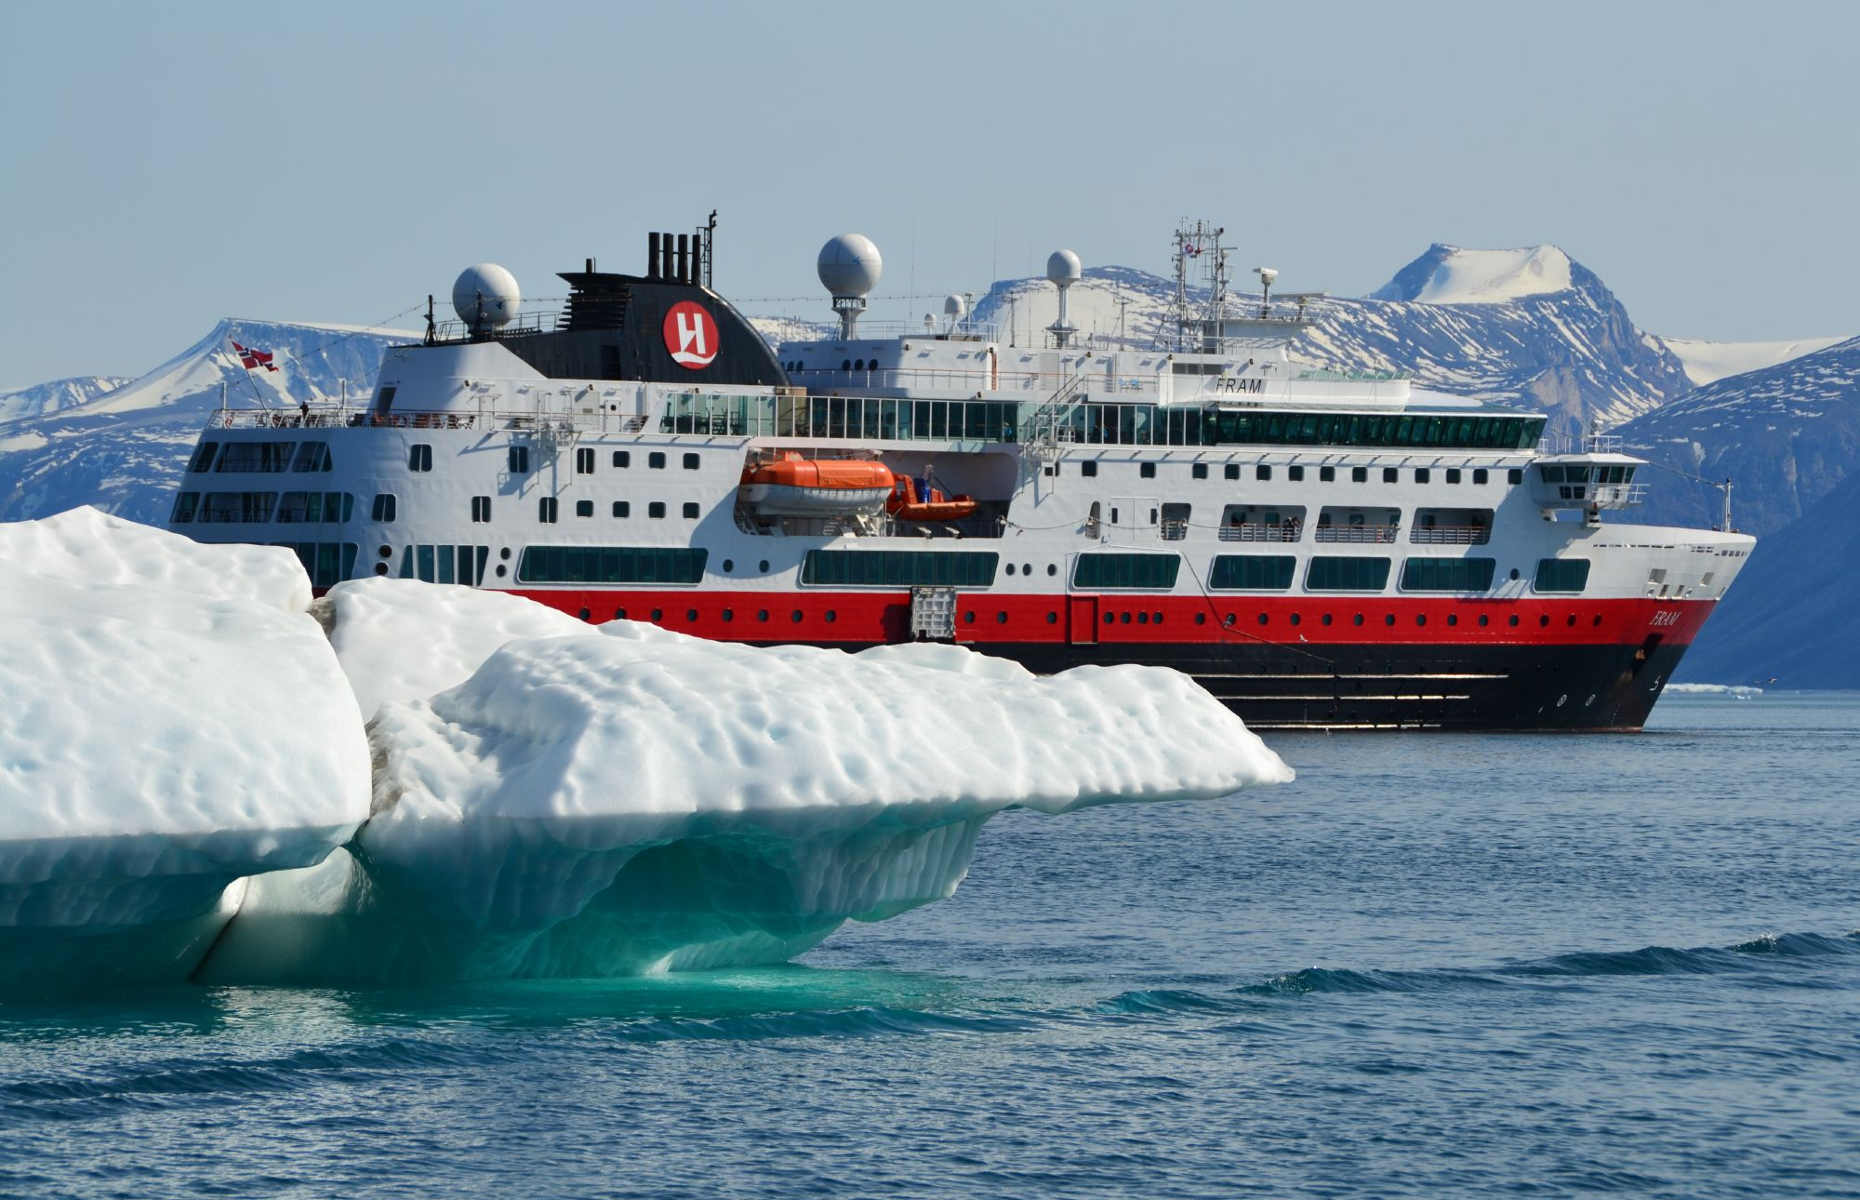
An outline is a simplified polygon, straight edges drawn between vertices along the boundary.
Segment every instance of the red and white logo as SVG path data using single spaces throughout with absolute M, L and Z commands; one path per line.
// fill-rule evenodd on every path
M 701 369 L 709 365 L 718 354 L 718 328 L 711 314 L 695 301 L 680 301 L 672 306 L 666 315 L 663 327 L 664 342 L 674 361 L 688 369 Z

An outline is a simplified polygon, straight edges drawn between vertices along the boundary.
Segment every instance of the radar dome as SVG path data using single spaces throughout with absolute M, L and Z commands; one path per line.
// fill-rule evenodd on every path
M 863 234 L 852 233 L 835 236 L 822 247 L 817 262 L 817 270 L 820 281 L 834 297 L 863 297 L 876 286 L 882 274 L 882 258 L 876 245 Z
M 1062 249 L 1050 254 L 1047 264 L 1046 274 L 1049 281 L 1062 285 L 1068 285 L 1079 281 L 1082 274 L 1080 257 L 1070 249 Z
M 486 262 L 469 267 L 458 276 L 453 289 L 452 300 L 455 313 L 469 327 L 501 328 L 516 316 L 521 300 L 518 283 L 509 271 L 498 264 Z
M 968 307 L 965 298 L 959 294 L 951 294 L 946 297 L 943 307 L 945 315 L 959 320 L 965 314 Z

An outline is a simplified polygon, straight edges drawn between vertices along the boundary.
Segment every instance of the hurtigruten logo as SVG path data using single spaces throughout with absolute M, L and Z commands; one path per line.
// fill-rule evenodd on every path
M 693 301 L 679 301 L 667 313 L 663 326 L 664 342 L 674 361 L 688 369 L 703 369 L 714 360 L 718 352 L 718 331 L 715 321 L 705 308 Z

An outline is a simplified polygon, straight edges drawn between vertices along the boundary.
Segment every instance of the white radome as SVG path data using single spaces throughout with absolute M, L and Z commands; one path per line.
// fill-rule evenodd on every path
M 833 237 L 821 249 L 817 262 L 817 273 L 821 282 L 834 297 L 863 297 L 875 288 L 882 274 L 882 257 L 876 245 L 864 234 L 850 233 Z
M 949 294 L 943 304 L 945 316 L 958 320 L 965 315 L 967 308 L 966 298 L 959 294 Z
M 1046 270 L 1047 278 L 1056 284 L 1067 285 L 1078 282 L 1082 276 L 1081 260 L 1073 250 L 1062 249 L 1052 253 L 1049 257 Z
M 452 300 L 455 313 L 466 325 L 474 327 L 480 323 L 479 306 L 482 301 L 482 323 L 491 328 L 500 328 L 516 317 L 521 301 L 520 288 L 515 278 L 505 267 L 486 261 L 469 267 L 458 276 L 453 289 Z

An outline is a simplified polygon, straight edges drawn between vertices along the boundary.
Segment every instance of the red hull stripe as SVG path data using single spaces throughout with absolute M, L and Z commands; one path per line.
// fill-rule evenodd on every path
M 956 640 L 983 646 L 992 643 L 1215 644 L 1234 641 L 1297 645 L 1640 645 L 1656 635 L 1665 644 L 1689 644 L 1717 602 L 1702 600 L 1544 598 L 1506 600 L 1445 597 L 1169 597 L 1106 593 L 1049 596 L 958 593 Z M 852 644 L 908 641 L 910 597 L 904 592 L 786 592 L 551 588 L 513 589 L 515 593 L 594 622 L 624 617 L 715 640 Z

